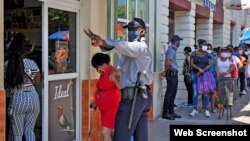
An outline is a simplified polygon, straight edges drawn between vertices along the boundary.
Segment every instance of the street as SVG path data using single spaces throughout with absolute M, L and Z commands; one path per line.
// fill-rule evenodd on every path
M 176 113 L 180 114 L 182 117 L 181 119 L 171 120 L 167 120 L 160 118 L 149 123 L 149 141 L 169 141 L 169 125 L 187 125 L 189 124 L 194 125 L 198 125 L 202 124 L 209 125 L 213 124 L 214 125 L 218 124 L 229 125 L 239 125 L 250 124 L 250 95 L 248 91 L 248 94 L 241 97 L 237 100 L 232 108 L 232 118 L 228 120 L 227 119 L 227 113 L 225 110 L 224 115 L 221 119 L 218 119 L 219 113 L 211 113 L 211 117 L 209 118 L 205 117 L 204 113 L 200 110 L 198 116 L 194 117 L 189 116 L 189 114 L 192 110 L 192 108 L 183 108 L 179 105 L 176 109 Z

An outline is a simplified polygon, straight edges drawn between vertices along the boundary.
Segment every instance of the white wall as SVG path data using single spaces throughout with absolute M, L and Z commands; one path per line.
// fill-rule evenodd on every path
M 89 38 L 83 33 L 83 29 L 90 29 L 95 33 L 99 35 L 103 38 L 106 39 L 107 27 L 107 5 L 106 1 L 100 0 L 85 0 L 80 2 L 82 2 L 82 8 L 80 11 L 80 62 L 80 79 L 83 80 L 95 79 L 99 76 L 96 72 L 90 65 L 91 58 L 93 54 L 100 51 L 100 49 L 99 48 L 95 48 L 91 46 Z
M 207 40 L 208 43 L 212 43 L 213 41 L 213 12 L 214 11 L 210 10 L 210 17 L 207 19 L 197 19 L 196 22 L 196 44 L 198 44 L 198 40 L 200 39 L 204 39 Z
M 231 14 L 230 10 L 226 9 L 224 9 L 224 23 L 222 24 L 214 24 L 213 31 L 213 43 L 214 47 L 221 46 L 226 46 L 230 44 L 230 27 L 231 29 L 230 24 Z
M 153 114 L 153 118 L 156 118 L 160 116 L 162 112 L 163 107 L 162 106 L 164 98 L 165 89 L 166 87 L 166 83 L 164 78 L 160 77 L 159 72 L 164 69 L 165 56 L 165 52 L 167 48 L 169 28 L 169 18 L 168 20 L 169 11 L 168 6 L 169 8 L 169 0 L 157 0 L 156 3 L 156 36 L 155 40 L 156 44 L 156 62 L 156 70 L 154 80 L 154 84 L 153 103 L 153 109 L 154 107 Z
M 178 90 L 176 98 L 176 103 L 178 104 L 179 102 L 184 103 L 182 102 L 187 102 L 187 93 L 186 88 L 184 83 L 184 79 L 182 74 L 184 57 L 183 50 L 185 46 L 189 46 L 193 48 L 193 47 L 195 43 L 195 17 L 196 5 L 193 3 L 192 3 L 190 11 L 179 11 L 175 12 L 175 34 L 176 34 L 183 38 L 183 39 L 181 42 L 181 46 L 178 48 L 177 53 L 177 61 L 179 69 L 178 68 L 179 73 L 179 77 Z

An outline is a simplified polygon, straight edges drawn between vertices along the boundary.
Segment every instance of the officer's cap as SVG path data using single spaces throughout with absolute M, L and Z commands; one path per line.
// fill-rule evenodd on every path
M 132 28 L 141 27 L 145 29 L 146 29 L 146 27 L 145 23 L 142 19 L 138 18 L 133 18 L 129 23 L 123 26 L 123 28 L 127 28 L 132 27 Z
M 183 38 L 182 38 L 178 35 L 173 35 L 170 40 L 172 41 L 170 42 L 173 42 L 183 40 Z

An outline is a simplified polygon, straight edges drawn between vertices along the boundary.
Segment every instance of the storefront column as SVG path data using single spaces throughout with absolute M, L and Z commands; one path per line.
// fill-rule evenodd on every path
M 213 13 L 210 9 L 210 17 L 207 19 L 197 19 L 196 22 L 196 44 L 198 44 L 198 40 L 200 39 L 204 39 L 207 40 L 208 43 L 212 43 L 213 39 Z
M 162 106 L 164 98 L 164 96 L 166 88 L 166 83 L 165 78 L 159 76 L 160 71 L 164 69 L 165 56 L 165 52 L 167 48 L 169 36 L 168 37 L 169 29 L 169 17 L 168 19 L 169 13 L 169 0 L 157 0 L 156 3 L 156 24 L 156 34 L 155 41 L 156 45 L 155 49 L 155 62 L 156 68 L 154 80 L 154 84 L 153 101 L 153 119 L 154 119 L 160 116 L 162 112 Z
M 235 46 L 239 45 L 240 41 L 239 38 L 240 40 L 241 32 L 241 24 L 240 23 L 236 21 L 236 23 L 233 27 L 232 31 L 231 35 L 232 33 L 232 45 Z
M 5 110 L 6 104 L 6 97 L 4 87 L 4 69 L 3 65 L 0 65 L 0 141 L 5 141 L 5 119 L 6 114 Z M 1 0 L 0 3 L 0 64 L 4 64 L 4 32 L 3 25 L 4 27 L 4 21 L 3 16 L 4 18 L 4 2 Z
M 93 114 L 93 110 L 90 110 L 89 106 L 94 100 L 94 96 L 96 89 L 96 83 L 99 77 L 95 69 L 91 66 L 91 59 L 93 54 L 101 50 L 97 47 L 93 47 L 91 46 L 89 38 L 83 33 L 83 29 L 88 29 L 88 28 L 105 39 L 107 34 L 107 1 L 99 0 L 82 0 L 83 7 L 80 12 L 80 69 L 80 76 L 82 84 L 81 85 L 81 106 L 82 110 L 81 117 L 82 126 L 81 130 L 82 136 L 81 140 L 88 140 L 88 131 L 90 127 L 90 122 L 94 117 L 94 122 L 92 126 L 91 137 L 91 141 L 101 141 L 101 125 L 100 114 L 99 110 L 96 111 L 94 116 Z
M 235 24 L 232 31 L 232 42 L 233 46 L 235 46 L 239 45 L 240 41 L 239 38 L 240 40 L 241 34 L 241 28 L 243 25 L 244 27 L 246 23 L 250 23 L 245 21 L 247 20 L 245 19 L 247 19 L 245 11 L 231 11 L 235 13 L 232 14 L 236 16 L 234 16 L 235 20 Z
M 231 15 L 230 10 L 224 8 L 224 23 L 222 24 L 214 24 L 213 27 L 213 43 L 214 47 L 222 46 L 226 46 L 230 44 L 230 30 L 231 26 L 230 25 L 230 21 Z
M 181 42 L 181 46 L 178 48 L 177 53 L 177 62 L 179 67 L 178 72 L 179 70 L 179 77 L 178 90 L 176 98 L 176 101 L 177 105 L 180 101 L 182 103 L 187 101 L 187 93 L 186 88 L 184 82 L 183 76 L 182 74 L 184 57 L 183 50 L 185 46 L 190 46 L 192 49 L 195 43 L 195 13 L 196 5 L 193 3 L 192 3 L 190 11 L 176 11 L 175 14 L 175 34 L 176 34 L 183 38 L 183 39 Z

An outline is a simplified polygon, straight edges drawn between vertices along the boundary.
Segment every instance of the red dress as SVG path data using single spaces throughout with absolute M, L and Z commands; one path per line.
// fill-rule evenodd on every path
M 113 129 L 114 127 L 115 120 L 116 114 L 119 104 L 121 98 L 120 93 L 120 89 L 116 87 L 116 86 L 109 78 L 110 72 L 114 69 L 116 69 L 112 66 L 109 66 L 101 76 L 96 85 L 97 87 L 97 91 L 95 97 L 96 101 L 96 105 L 97 105 L 101 112 L 101 122 L 102 126 Z

